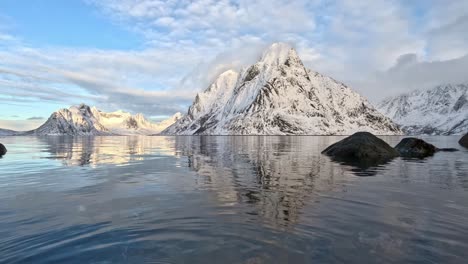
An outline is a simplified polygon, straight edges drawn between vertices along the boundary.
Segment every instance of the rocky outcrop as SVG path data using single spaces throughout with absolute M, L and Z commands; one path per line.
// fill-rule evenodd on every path
M 4 156 L 7 152 L 7 151 L 6 147 L 2 144 L 0 142 L 0 157 Z
M 405 138 L 394 148 L 399 152 L 400 156 L 404 157 L 419 158 L 423 158 L 431 156 L 438 152 L 442 151 L 447 152 L 453 152 L 458 151 L 458 149 L 452 148 L 438 148 L 432 144 L 428 143 L 421 139 L 415 138 Z
M 431 156 L 440 151 L 451 152 L 458 151 L 458 149 L 452 148 L 439 148 L 418 138 L 405 138 L 393 148 L 381 139 L 370 133 L 366 132 L 358 132 L 330 146 L 321 152 L 336 161 L 347 163 L 361 167 L 370 167 L 385 163 L 396 157 L 415 158 L 423 158 Z
M 468 133 L 466 134 L 459 140 L 459 144 L 464 147 L 467 148 L 468 148 Z
M 370 133 L 366 132 L 358 132 L 330 146 L 321 153 L 330 156 L 333 160 L 372 166 L 387 162 L 394 158 L 400 156 L 398 152 L 384 141 Z
M 437 151 L 437 148 L 433 145 L 428 143 L 423 140 L 416 138 L 404 138 L 400 143 L 396 145 L 395 149 L 399 152 L 400 156 L 405 157 L 411 157 L 422 158 L 434 155 Z

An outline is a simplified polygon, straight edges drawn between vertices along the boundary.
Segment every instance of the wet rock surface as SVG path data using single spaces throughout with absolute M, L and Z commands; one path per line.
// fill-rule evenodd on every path
M 433 155 L 438 152 L 455 152 L 460 150 L 453 148 L 439 148 L 421 139 L 411 137 L 403 139 L 393 148 L 381 139 L 370 133 L 366 132 L 358 132 L 330 146 L 321 152 L 328 156 L 329 156 L 335 161 L 356 167 L 359 169 L 364 169 L 367 173 L 367 169 L 373 167 L 387 163 L 396 157 L 411 158 L 415 158 L 422 159 Z
M 468 133 L 466 134 L 459 140 L 459 144 L 464 147 L 467 148 L 468 148 Z
M 7 151 L 6 147 L 2 144 L 0 142 L 0 157 L 6 154 L 7 152 Z
M 321 152 L 335 160 L 341 161 L 362 167 L 368 167 L 384 163 L 394 158 L 400 156 L 398 152 L 384 141 L 370 133 L 366 132 L 358 132 L 330 146 Z
M 418 158 L 423 158 L 428 157 L 433 155 L 437 152 L 455 152 L 460 150 L 453 148 L 438 148 L 432 144 L 428 143 L 421 139 L 415 138 L 405 138 L 394 148 L 399 152 L 401 157 Z
M 416 138 L 404 138 L 396 145 L 395 149 L 399 152 L 400 156 L 405 157 L 410 157 L 421 158 L 428 157 L 433 155 L 437 152 L 437 148 L 433 145 L 428 143 L 423 140 Z

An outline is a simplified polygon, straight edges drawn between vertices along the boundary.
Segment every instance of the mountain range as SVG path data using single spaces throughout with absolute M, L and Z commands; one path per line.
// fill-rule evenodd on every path
M 275 43 L 267 49 L 257 63 L 240 71 L 229 70 L 223 73 L 204 91 L 197 95 L 187 114 L 161 133 L 167 135 L 348 135 L 358 131 L 366 131 L 382 135 L 402 134 L 398 126 L 378 111 L 364 98 L 344 84 L 305 67 L 295 50 L 289 45 L 282 43 Z
M 440 85 L 430 90 L 419 90 L 385 99 L 375 107 L 364 98 L 346 85 L 320 73 L 306 68 L 295 50 L 287 44 L 276 43 L 267 48 L 255 64 L 237 71 L 232 69 L 221 73 L 205 91 L 198 93 L 185 115 L 178 113 L 166 120 L 156 123 L 148 121 L 142 114 L 134 115 L 121 111 L 107 113 L 83 104 L 54 112 L 43 125 L 36 129 L 24 133 L 0 128 L 0 136 L 23 135 L 215 135 L 349 135 L 359 131 L 365 131 L 380 135 L 419 134 L 440 135 L 465 134 L 468 129 L 468 84 L 452 84 Z
M 47 121 L 38 128 L 30 131 L 22 132 L 17 132 L 9 130 L 0 130 L 0 135 L 152 135 L 157 134 L 181 118 L 181 114 L 177 113 L 168 119 L 157 123 L 150 122 L 141 114 L 131 115 L 130 113 L 119 111 L 107 113 L 99 110 L 95 107 L 91 107 L 84 104 L 73 106 L 67 109 L 61 109 L 51 114 Z
M 445 85 L 440 85 L 431 89 L 425 90 L 418 90 L 408 93 L 386 99 L 378 105 L 378 109 L 383 113 L 398 123 L 406 134 L 413 135 L 427 134 L 428 135 L 442 135 L 465 134 L 468 130 L 468 84 L 447 84 Z

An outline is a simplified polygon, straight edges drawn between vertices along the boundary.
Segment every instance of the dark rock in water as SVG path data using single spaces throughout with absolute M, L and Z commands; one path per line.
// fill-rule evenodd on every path
M 397 157 L 399 153 L 384 141 L 370 133 L 366 132 L 358 132 L 326 148 L 322 153 L 331 157 L 335 160 L 340 161 L 363 168 L 378 165 L 387 162 L 393 158 Z
M 395 149 L 399 152 L 402 157 L 406 157 L 423 158 L 434 155 L 437 151 L 438 149 L 433 145 L 428 143 L 423 140 L 416 138 L 404 138 L 400 143 L 396 145 Z
M 6 147 L 2 144 L 0 142 L 0 157 L 6 154 L 7 152 L 7 151 Z
M 403 157 L 416 158 L 423 158 L 434 155 L 437 152 L 455 152 L 460 150 L 453 148 L 438 148 L 435 146 L 420 139 L 416 138 L 405 138 L 394 148 L 401 154 L 399 155 Z
M 459 144 L 464 147 L 467 148 L 468 148 L 468 133 L 466 134 L 459 140 Z

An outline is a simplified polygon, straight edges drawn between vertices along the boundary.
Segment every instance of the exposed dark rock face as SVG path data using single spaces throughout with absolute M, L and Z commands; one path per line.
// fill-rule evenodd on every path
M 245 77 L 244 82 L 248 82 L 254 79 L 260 72 L 260 71 L 256 65 L 252 65 L 248 70 Z
M 396 145 L 395 149 L 400 153 L 400 156 L 405 157 L 423 158 L 434 155 L 437 151 L 438 149 L 433 145 L 428 143 L 423 140 L 416 138 L 404 138 L 400 143 Z
M 126 120 L 126 127 L 130 129 L 133 128 L 133 129 L 137 129 L 138 127 L 138 123 L 135 119 L 135 118 L 132 117 Z
M 464 147 L 467 148 L 468 148 L 468 133 L 466 134 L 459 140 L 459 144 Z
M 322 153 L 331 157 L 335 160 L 360 165 L 367 167 L 380 164 L 387 162 L 393 158 L 398 157 L 399 153 L 384 141 L 370 133 L 366 132 L 358 132 L 326 148 Z
M 0 157 L 6 154 L 7 152 L 7 151 L 6 147 L 2 144 L 0 142 Z

